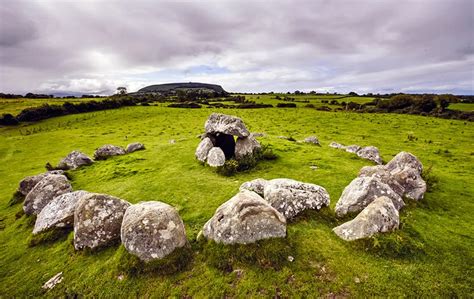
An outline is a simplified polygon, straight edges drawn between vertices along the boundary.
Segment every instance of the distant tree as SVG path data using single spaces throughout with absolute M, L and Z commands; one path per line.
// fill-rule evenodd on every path
M 127 94 L 127 90 L 126 87 L 118 87 L 117 90 L 118 94 L 123 95 Z
M 355 92 L 352 91 L 347 94 L 350 96 L 357 96 L 359 95 Z

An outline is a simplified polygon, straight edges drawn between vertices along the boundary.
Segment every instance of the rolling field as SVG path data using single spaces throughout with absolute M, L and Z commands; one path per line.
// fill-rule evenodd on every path
M 363 114 L 339 112 L 323 112 L 312 109 L 174 109 L 159 105 L 146 107 L 132 107 L 53 118 L 38 123 L 0 129 L 0 297 L 41 296 L 43 283 L 59 272 L 63 272 L 64 280 L 46 295 L 54 297 L 81 295 L 91 297 L 153 296 L 234 297 L 259 296 L 263 297 L 378 296 L 470 297 L 474 292 L 474 217 L 474 187 L 472 183 L 474 175 L 474 123 L 398 114 Z M 43 172 L 46 161 L 55 164 L 73 150 L 78 149 L 92 157 L 95 148 L 108 143 L 124 146 L 135 141 L 145 143 L 146 150 L 98 162 L 70 173 L 74 189 L 111 194 L 134 203 L 157 199 L 176 207 L 184 221 L 193 256 L 186 268 L 170 273 L 132 274 L 123 269 L 125 256 L 123 246 L 113 246 L 97 252 L 75 252 L 72 244 L 73 232 L 56 241 L 29 246 L 32 228 L 32 220 L 21 213 L 22 204 L 9 206 L 9 201 L 23 177 Z M 379 148 L 385 163 L 400 151 L 410 151 L 423 162 L 431 186 L 422 201 L 409 203 L 401 212 L 402 229 L 388 236 L 383 236 L 371 242 L 348 243 L 338 238 L 331 229 L 344 221 L 335 219 L 334 207 L 343 189 L 357 174 L 360 168 L 371 163 L 344 151 L 327 147 L 331 140 L 346 144 L 373 145 Z M 231 198 L 242 183 L 259 177 L 267 179 L 285 177 L 321 185 L 327 189 L 331 197 L 331 206 L 318 212 L 307 211 L 288 224 L 286 239 L 260 242 L 256 245 L 240 248 L 227 248 L 203 241 L 196 241 L 197 234 L 219 205 Z M 251 131 L 265 133 L 260 142 L 271 147 L 278 156 L 278 160 L 260 162 L 255 169 L 229 177 L 220 176 L 213 169 L 201 165 L 194 159 L 194 151 L 200 140 L 196 136 L 204 131 L 204 122 L 213 111 L 240 116 Z M 315 134 L 321 141 L 321 147 L 279 139 L 281 135 L 300 140 Z M 246 258 L 231 260 L 225 269 L 218 266 L 231 250 L 247 253 Z M 246 97 L 257 102 L 274 101 L 270 98 Z M 287 256 L 295 257 L 293 262 L 287 261 Z
M 78 98 L 64 99 L 60 98 L 40 99 L 30 99 L 26 98 L 14 99 L 4 99 L 0 98 L 0 115 L 4 114 L 9 113 L 16 116 L 18 114 L 24 109 L 33 107 L 37 107 L 45 104 L 54 105 L 61 105 L 65 103 L 65 102 L 76 103 L 84 102 L 93 100 L 97 101 L 101 101 L 106 98 Z

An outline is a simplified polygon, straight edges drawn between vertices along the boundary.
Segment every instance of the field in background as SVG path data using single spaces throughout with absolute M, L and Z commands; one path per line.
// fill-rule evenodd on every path
M 38 296 L 42 294 L 41 285 L 58 272 L 63 272 L 65 279 L 50 292 L 49 296 L 76 295 L 118 297 L 124 294 L 140 296 L 178 296 L 193 295 L 197 297 L 252 296 L 273 296 L 277 294 L 284 297 L 401 295 L 435 297 L 470 296 L 473 292 L 473 252 L 474 220 L 472 216 L 474 188 L 472 182 L 474 176 L 473 157 L 474 123 L 398 114 L 365 114 L 338 112 L 323 112 L 312 109 L 184 109 L 168 108 L 161 105 L 146 107 L 132 107 L 53 118 L 33 124 L 0 129 L 0 294 L 10 297 Z M 32 229 L 30 218 L 14 216 L 23 209 L 20 203 L 9 208 L 8 203 L 20 180 L 26 176 L 43 172 L 46 162 L 56 163 L 75 148 L 92 156 L 95 148 L 108 143 L 124 146 L 133 141 L 144 142 L 147 150 L 99 162 L 71 173 L 73 188 L 114 195 L 134 203 L 149 200 L 160 200 L 176 207 L 184 221 L 195 257 L 188 268 L 173 274 L 129 275 L 120 269 L 123 251 L 116 246 L 94 253 L 74 252 L 71 233 L 59 241 L 27 247 Z M 210 255 L 210 244 L 195 242 L 197 234 L 218 206 L 233 196 L 243 182 L 260 177 L 268 179 L 284 177 L 322 185 L 331 195 L 331 208 L 322 211 L 305 213 L 289 225 L 281 268 L 277 269 L 250 262 L 235 262 L 230 270 L 222 270 L 215 266 L 217 257 Z M 402 212 L 402 227 L 388 247 L 370 248 L 342 241 L 330 230 L 343 221 L 335 219 L 333 209 L 343 189 L 357 174 L 360 168 L 371 163 L 346 152 L 327 147 L 332 140 L 345 144 L 374 145 L 380 149 L 383 159 L 387 161 L 400 151 L 409 151 L 420 158 L 435 183 L 420 203 L 411 203 Z M 195 161 L 194 152 L 207 117 L 217 111 L 242 117 L 251 131 L 266 133 L 259 142 L 271 146 L 280 159 L 260 163 L 255 170 L 224 178 Z M 323 146 L 319 147 L 280 139 L 281 135 L 301 140 L 310 135 L 318 136 Z M 273 244 L 262 242 L 258 251 L 263 253 L 274 250 Z M 256 101 L 275 103 L 271 96 L 261 96 Z M 295 257 L 293 262 L 286 261 L 286 254 Z
M 17 99 L 6 99 L 0 98 L 0 115 L 4 114 L 9 113 L 15 116 L 20 113 L 23 109 L 40 106 L 45 104 L 54 105 L 61 105 L 66 102 L 77 103 L 89 101 L 93 100 L 97 101 L 101 101 L 107 98 L 76 98 L 64 99 L 60 98 L 38 99 L 21 98 Z

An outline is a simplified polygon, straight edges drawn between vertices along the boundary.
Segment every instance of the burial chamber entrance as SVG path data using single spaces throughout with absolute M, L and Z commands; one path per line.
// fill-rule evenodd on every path
M 214 136 L 215 138 L 215 146 L 221 148 L 224 153 L 226 160 L 233 158 L 235 154 L 235 148 L 236 144 L 235 137 L 232 135 L 227 134 L 223 133 L 218 133 Z

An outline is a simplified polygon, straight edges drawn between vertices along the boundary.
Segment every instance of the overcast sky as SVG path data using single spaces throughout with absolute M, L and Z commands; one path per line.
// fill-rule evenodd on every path
M 474 0 L 392 0 L 222 1 L 124 1 L 104 0 L 68 1 L 0 0 L 0 92 L 25 93 L 30 91 L 52 93 L 69 91 L 74 92 L 111 94 L 119 86 L 126 86 L 130 92 L 151 84 L 173 82 L 202 82 L 220 84 L 228 91 L 243 92 L 314 90 L 325 92 L 424 92 L 474 94 Z

